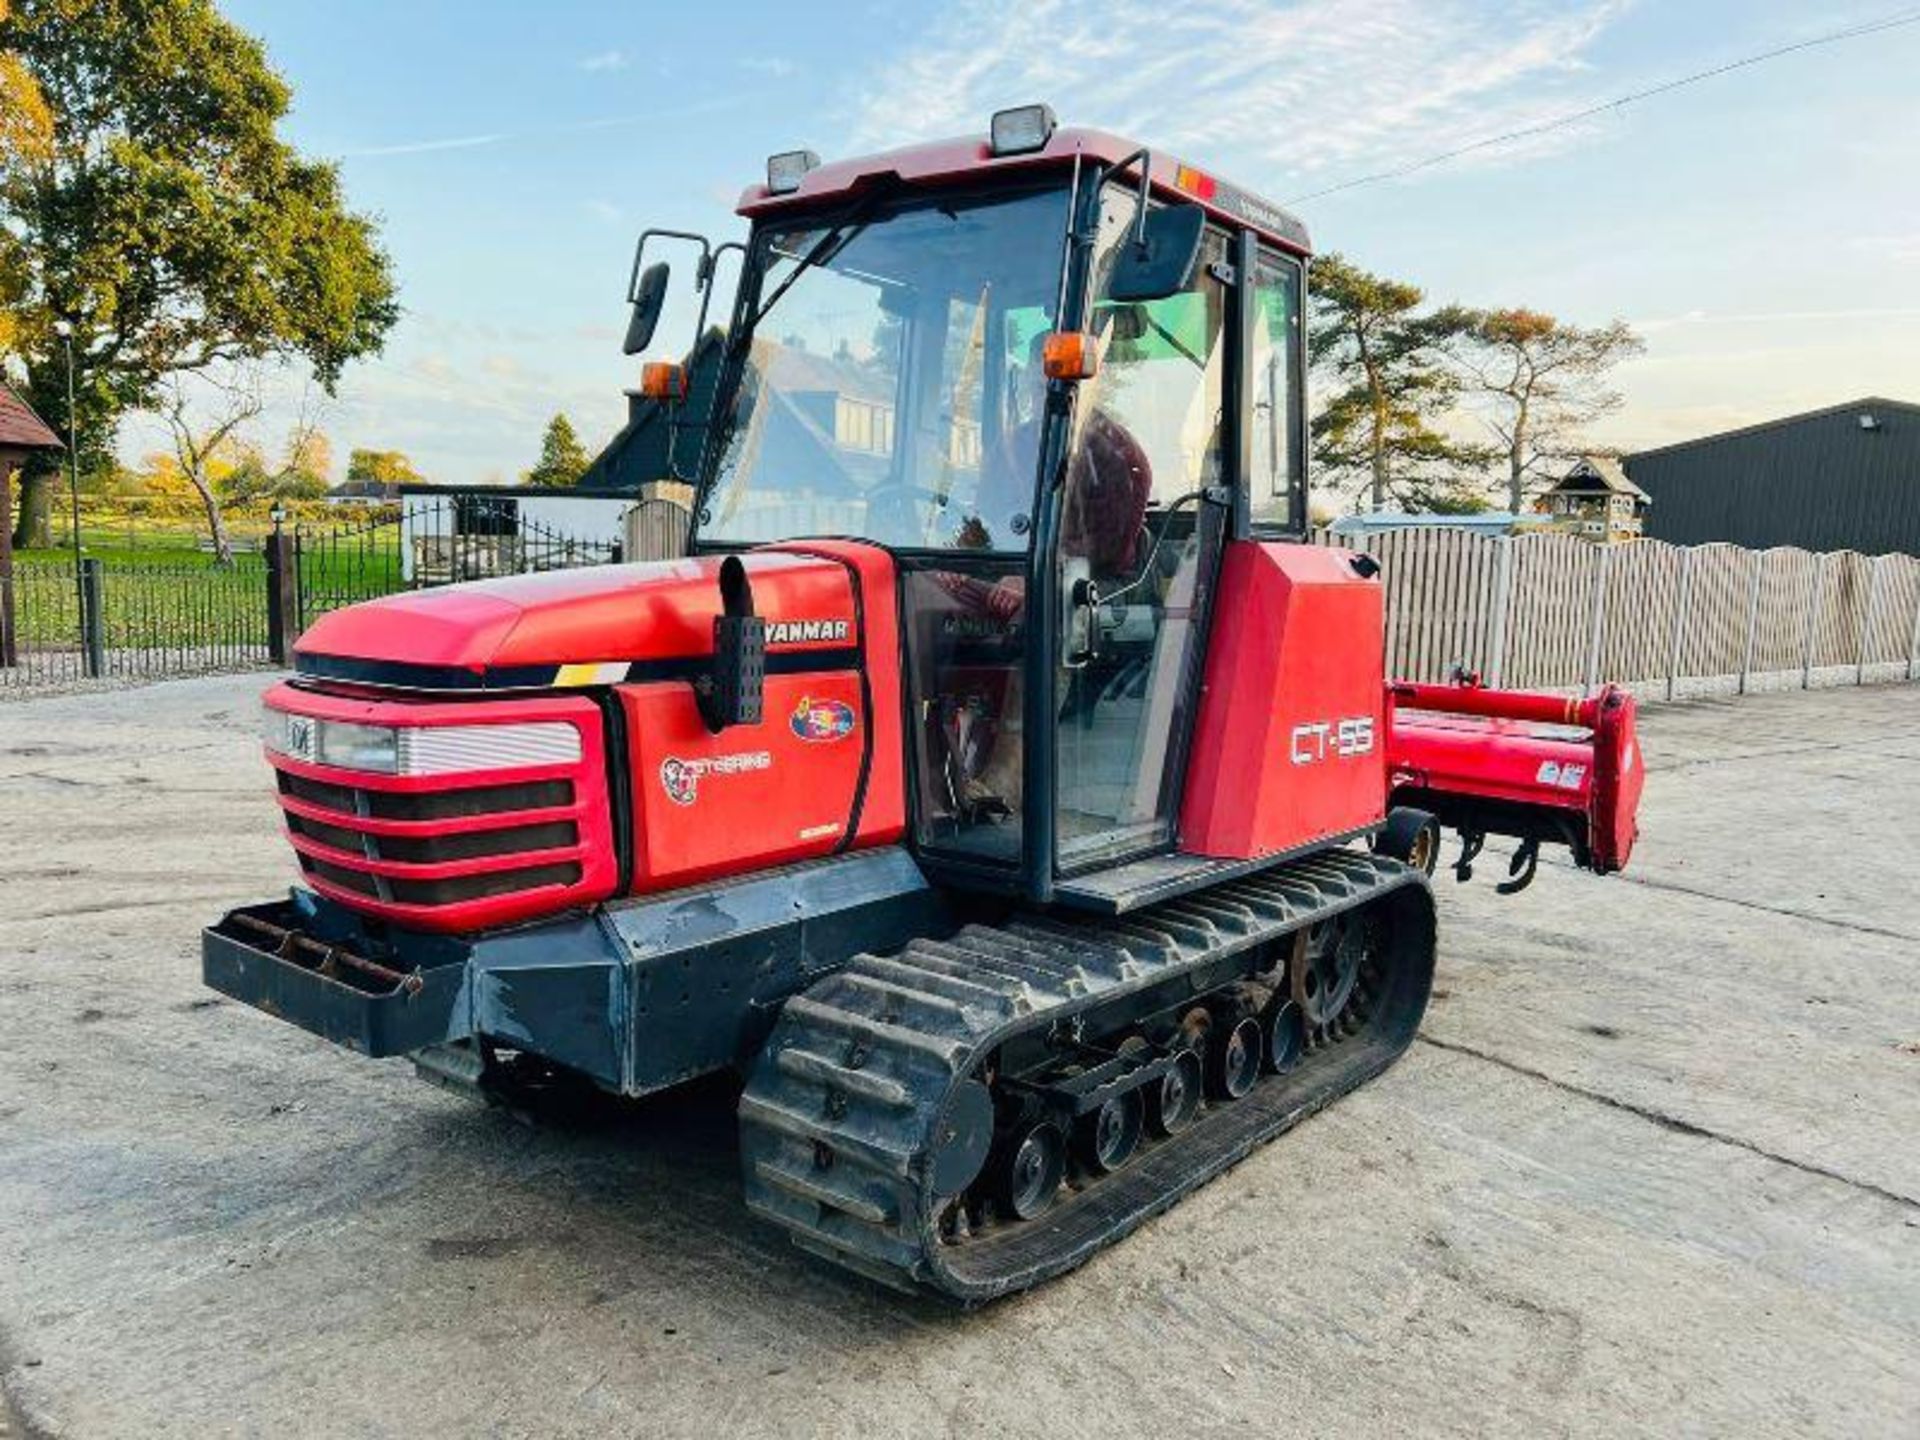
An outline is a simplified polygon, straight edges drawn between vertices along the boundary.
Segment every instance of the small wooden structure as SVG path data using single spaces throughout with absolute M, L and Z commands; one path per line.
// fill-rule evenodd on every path
M 57 436 L 31 408 L 4 384 L 0 384 L 0 666 L 9 667 L 18 664 L 12 545 L 13 515 L 13 476 L 31 454 L 39 450 L 63 448 Z
M 1652 499 L 1628 478 L 1620 461 L 1610 457 L 1582 456 L 1543 496 L 1544 509 L 1556 528 L 1602 544 L 1640 538 L 1645 516 Z

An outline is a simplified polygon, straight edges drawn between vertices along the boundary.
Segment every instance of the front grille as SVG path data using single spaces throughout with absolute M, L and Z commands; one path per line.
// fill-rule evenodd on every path
M 500 924 L 602 898 L 613 889 L 616 871 L 596 712 L 588 705 L 544 726 L 503 728 L 578 729 L 579 745 L 551 748 L 558 759 L 506 757 L 508 764 L 527 766 L 527 779 L 502 782 L 497 771 L 401 778 L 313 766 L 269 750 L 288 833 L 310 885 L 354 908 L 430 929 L 465 931 Z M 432 749 L 431 727 L 422 727 L 412 743 Z M 465 706 L 457 723 L 471 728 L 471 706 Z

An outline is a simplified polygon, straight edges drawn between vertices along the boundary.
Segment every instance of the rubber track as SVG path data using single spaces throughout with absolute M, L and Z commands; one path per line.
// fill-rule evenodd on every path
M 1390 859 L 1344 849 L 1315 856 L 1138 912 L 1099 922 L 1023 913 L 1001 927 L 969 926 L 946 941 L 918 940 L 891 957 L 862 955 L 788 1002 L 753 1071 L 739 1107 L 746 1196 L 751 1209 L 787 1229 L 796 1244 L 875 1281 L 973 1303 L 1030 1286 L 1076 1265 L 1287 1128 L 1384 1069 L 1411 1042 L 1431 986 L 1433 906 L 1424 875 Z M 954 1089 L 982 1055 L 1006 1040 L 1150 987 L 1205 970 L 1215 962 L 1394 892 L 1405 892 L 1391 945 L 1406 953 L 1366 1029 L 1230 1105 L 1213 1107 L 1182 1135 L 1149 1147 L 1125 1169 L 1063 1199 L 1041 1220 L 1003 1225 L 956 1245 L 936 1235 L 942 1198 L 932 1194 L 929 1153 Z

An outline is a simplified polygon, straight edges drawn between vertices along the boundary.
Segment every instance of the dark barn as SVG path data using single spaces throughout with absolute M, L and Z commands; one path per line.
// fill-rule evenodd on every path
M 1920 405 L 1873 397 L 1627 456 L 1624 463 L 1631 480 L 1652 498 L 1644 527 L 1649 536 L 1684 545 L 1720 541 L 1756 548 L 1792 545 L 1815 551 L 1850 549 L 1867 554 L 1898 552 L 1920 554 Z

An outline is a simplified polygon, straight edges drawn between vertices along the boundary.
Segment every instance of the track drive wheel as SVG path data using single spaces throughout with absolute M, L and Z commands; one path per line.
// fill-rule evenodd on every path
M 1294 966 L 1290 977 L 1292 997 L 1310 1028 L 1319 1032 L 1329 1028 L 1340 1016 L 1352 998 L 1368 956 L 1370 939 L 1365 915 L 1348 910 L 1313 927 L 1300 964 Z

